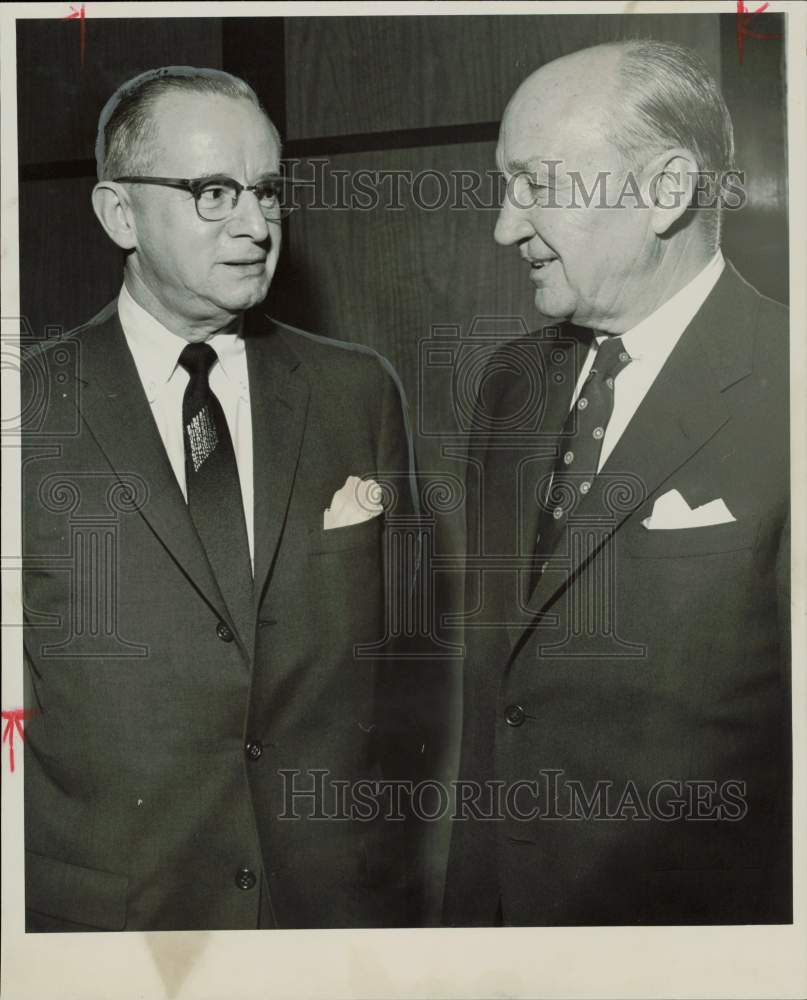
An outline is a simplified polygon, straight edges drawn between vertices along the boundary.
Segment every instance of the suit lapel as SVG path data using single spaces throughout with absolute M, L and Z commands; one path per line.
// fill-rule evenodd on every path
M 263 317 L 264 330 L 257 329 L 254 321 L 250 322 L 246 336 L 252 418 L 253 439 L 255 554 L 255 593 L 258 604 L 270 573 L 285 522 L 303 439 L 308 409 L 309 385 L 299 372 L 300 360 L 283 341 L 277 328 L 271 321 Z
M 80 411 L 88 427 L 115 473 L 125 483 L 131 475 L 139 476 L 145 486 L 146 500 L 140 508 L 140 513 L 192 583 L 221 618 L 229 619 L 221 593 L 210 568 L 169 461 L 115 310 L 102 323 L 83 334 L 79 373 L 82 384 Z
M 509 626 L 510 642 L 514 648 L 550 600 L 574 578 L 583 565 L 660 486 L 726 423 L 730 415 L 722 391 L 751 371 L 750 336 L 753 292 L 728 263 L 721 279 L 672 352 L 586 496 L 575 511 L 574 518 L 587 524 L 600 512 L 608 512 L 595 548 L 563 548 L 569 532 L 561 541 L 555 554 L 567 552 L 569 558 L 543 575 L 531 595 L 523 623 Z

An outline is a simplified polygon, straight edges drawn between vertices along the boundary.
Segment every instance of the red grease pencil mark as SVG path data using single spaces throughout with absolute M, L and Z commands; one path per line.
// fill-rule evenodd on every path
M 753 11 L 749 11 L 742 0 L 737 0 L 736 27 L 736 35 L 739 63 L 743 65 L 745 38 L 751 38 L 762 40 L 777 40 L 783 38 L 781 34 L 755 32 L 749 29 L 748 25 L 753 17 L 764 12 L 769 6 L 769 2 L 764 2 L 760 7 Z
M 15 732 L 19 735 L 23 742 L 25 742 L 24 730 L 22 725 L 23 721 L 31 718 L 35 713 L 20 709 L 2 711 L 2 719 L 7 720 L 2 735 L 2 743 L 8 742 L 9 752 L 10 771 L 13 773 L 15 769 L 14 742 Z
M 64 20 L 78 19 L 80 23 L 80 63 L 82 70 L 84 66 L 86 35 L 85 12 L 85 5 L 82 3 L 79 9 L 74 8 L 72 4 L 70 5 L 71 13 L 63 18 Z

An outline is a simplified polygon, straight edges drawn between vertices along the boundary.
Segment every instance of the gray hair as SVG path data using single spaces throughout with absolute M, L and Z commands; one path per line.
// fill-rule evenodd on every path
M 279 133 L 251 87 L 241 79 L 218 69 L 173 66 L 149 70 L 124 83 L 106 103 L 100 115 L 95 150 L 98 180 L 109 180 L 121 176 L 149 172 L 156 153 L 153 141 L 157 131 L 153 113 L 155 104 L 164 94 L 179 93 L 209 94 L 247 100 L 266 117 L 267 123 L 280 149 L 281 143 Z
M 640 169 L 654 156 L 674 146 L 686 148 L 693 154 L 702 173 L 716 175 L 716 184 L 708 190 L 717 197 L 715 207 L 701 211 L 704 233 L 715 248 L 720 244 L 720 179 L 734 167 L 734 141 L 732 120 L 718 85 L 706 65 L 693 50 L 683 46 L 652 40 L 633 40 L 616 44 L 623 55 L 619 66 L 619 94 L 609 122 L 610 140 L 633 168 Z

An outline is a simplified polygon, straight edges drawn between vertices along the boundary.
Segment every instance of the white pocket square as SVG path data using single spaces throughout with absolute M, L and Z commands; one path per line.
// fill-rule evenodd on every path
M 693 509 L 689 505 L 678 490 L 674 489 L 656 499 L 651 516 L 641 522 L 647 530 L 660 530 L 679 529 L 711 526 L 733 522 L 736 520 L 721 497 Z
M 373 479 L 363 480 L 355 476 L 349 476 L 342 488 L 335 492 L 330 506 L 325 509 L 323 517 L 323 528 L 327 530 L 354 525 L 376 517 L 384 510 L 381 501 L 382 490 Z

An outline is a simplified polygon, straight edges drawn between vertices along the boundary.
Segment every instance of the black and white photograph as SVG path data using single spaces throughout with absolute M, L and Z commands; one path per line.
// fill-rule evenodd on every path
M 799 996 L 805 992 L 805 560 L 804 9 L 793 3 L 76 4 L 9 4 L 2 16 L 3 684 L 3 998 L 534 997 Z

